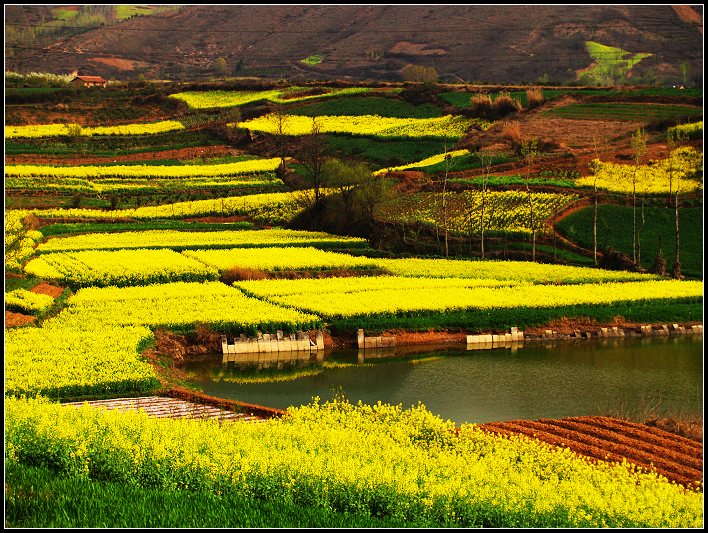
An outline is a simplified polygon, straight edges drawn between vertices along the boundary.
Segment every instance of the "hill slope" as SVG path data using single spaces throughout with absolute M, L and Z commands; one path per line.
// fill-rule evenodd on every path
M 434 68 L 442 80 L 510 83 L 533 82 L 540 78 L 558 82 L 574 81 L 578 71 L 591 68 L 594 60 L 586 48 L 587 41 L 618 48 L 630 54 L 651 54 L 636 65 L 629 74 L 632 80 L 676 82 L 688 77 L 699 81 L 702 73 L 702 7 L 655 5 L 629 6 L 498 6 L 456 5 L 272 6 L 217 5 L 211 6 L 185 6 L 176 10 L 134 17 L 93 29 L 61 39 L 45 47 L 14 45 L 10 38 L 6 50 L 6 69 L 24 72 L 40 70 L 66 74 L 77 67 L 81 72 L 123 79 L 144 76 L 177 79 L 213 75 L 263 75 L 292 78 L 343 77 L 400 80 L 407 65 Z M 6 11 L 6 29 L 20 30 L 47 18 L 46 6 L 16 6 Z

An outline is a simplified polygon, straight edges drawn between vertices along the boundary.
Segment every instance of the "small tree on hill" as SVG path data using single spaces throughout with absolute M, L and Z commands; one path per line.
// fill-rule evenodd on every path
M 632 240 L 633 244 L 633 261 L 636 266 L 639 266 L 637 220 L 637 188 L 639 177 L 639 169 L 647 149 L 647 136 L 641 126 L 632 137 L 631 143 L 634 159 L 634 168 L 631 175 L 632 193 L 633 221 L 633 236 Z
M 679 279 L 683 277 L 681 272 L 680 253 L 679 209 L 679 201 L 681 174 L 682 170 L 676 156 L 676 149 L 680 143 L 687 139 L 686 133 L 679 130 L 670 128 L 667 132 L 667 140 L 669 152 L 667 172 L 669 179 L 669 196 L 672 197 L 672 190 L 675 194 L 674 201 L 675 250 L 675 261 L 672 268 L 672 277 Z
M 423 82 L 437 82 L 439 77 L 435 68 L 418 65 L 414 65 L 410 64 L 401 71 L 401 76 L 404 81 Z
M 604 145 L 604 141 L 601 141 L 597 135 L 593 135 L 593 146 L 595 158 L 590 164 L 592 175 L 593 173 L 593 202 L 594 206 L 593 215 L 593 257 L 594 265 L 598 267 L 598 246 L 597 231 L 598 209 L 598 194 L 597 183 L 599 172 L 599 163 L 600 165 L 599 153 L 600 145 Z
M 479 221 L 481 256 L 483 260 L 485 257 L 485 233 L 486 221 L 485 221 L 487 193 L 487 187 L 489 176 L 491 172 L 491 167 L 494 156 L 492 153 L 479 153 L 483 169 L 482 180 L 482 191 Z
M 225 59 L 226 58 L 220 57 L 216 59 L 214 64 L 216 72 L 221 75 L 225 78 L 227 73 L 227 63 Z
M 371 171 L 365 163 L 348 164 L 338 159 L 330 159 L 325 162 L 322 169 L 324 180 L 329 186 L 337 189 L 340 194 L 344 208 L 346 220 L 351 220 L 353 216 L 354 203 L 354 199 L 357 189 L 367 182 L 373 177 Z
M 273 125 L 277 154 L 281 161 L 278 170 L 278 174 L 281 178 L 285 176 L 287 172 L 287 165 L 285 151 L 286 132 L 287 122 L 287 116 L 282 111 L 281 107 L 277 106 L 274 112 L 270 115 L 270 119 Z
M 317 117 L 313 117 L 311 131 L 302 137 L 299 152 L 299 159 L 304 171 L 306 181 L 313 191 L 314 195 L 314 206 L 322 206 L 322 189 L 325 185 L 325 180 L 326 176 L 323 172 L 323 168 L 326 161 L 326 147 L 323 134 L 321 132 Z
M 538 143 L 538 139 L 527 139 L 522 142 L 521 149 L 521 153 L 526 165 L 526 173 L 525 178 L 530 217 L 530 221 L 532 236 L 532 261 L 536 262 L 536 222 L 534 214 L 534 207 L 533 196 L 531 192 L 530 185 L 531 168 L 535 160 L 539 153 Z

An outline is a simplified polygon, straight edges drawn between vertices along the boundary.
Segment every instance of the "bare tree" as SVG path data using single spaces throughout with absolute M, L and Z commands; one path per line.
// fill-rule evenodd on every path
M 480 159 L 483 167 L 482 182 L 482 189 L 481 206 L 479 219 L 481 255 L 483 260 L 485 257 L 485 217 L 488 181 L 491 171 L 491 167 L 494 156 L 492 153 L 487 154 L 485 153 L 480 153 Z
M 639 168 L 647 149 L 647 135 L 640 126 L 632 137 L 631 144 L 634 157 L 634 169 L 631 177 L 632 187 L 633 226 L 633 261 L 636 266 L 639 266 L 638 246 L 637 219 L 636 211 L 637 185 L 639 177 Z
M 605 140 L 601 141 L 597 135 L 593 135 L 592 139 L 595 158 L 591 164 L 591 170 L 593 174 L 593 201 L 594 205 L 593 218 L 593 255 L 594 265 L 598 266 L 598 250 L 597 230 L 598 208 L 598 193 L 597 184 L 599 169 L 596 165 L 600 163 L 599 154 L 600 145 L 605 146 Z
M 447 151 L 447 145 L 445 142 L 444 151 L 444 158 L 445 168 L 443 181 L 442 202 L 443 229 L 444 233 L 444 240 L 445 258 L 449 257 L 449 243 L 448 239 L 449 229 L 449 216 L 447 202 L 447 194 L 446 196 L 448 177 L 451 166 L 451 158 Z
M 686 134 L 676 129 L 669 129 L 667 132 L 667 139 L 669 150 L 668 164 L 669 186 L 669 195 L 671 199 L 672 192 L 675 192 L 674 201 L 675 250 L 675 261 L 672 268 L 672 277 L 679 279 L 683 277 L 681 272 L 680 253 L 679 211 L 679 199 L 680 187 L 681 169 L 677 168 L 676 161 L 675 151 L 679 143 L 686 140 Z M 675 183 L 675 191 L 672 190 Z
M 534 213 L 534 209 L 533 196 L 530 187 L 530 180 L 531 168 L 539 152 L 538 149 L 538 139 L 527 139 L 522 142 L 521 149 L 521 153 L 526 163 L 526 174 L 525 179 L 530 215 L 530 220 L 532 235 L 532 261 L 536 262 L 536 223 Z
M 287 123 L 287 115 L 283 114 L 281 106 L 276 106 L 274 113 L 270 114 L 270 119 L 273 123 L 274 129 L 277 152 L 281 161 L 279 166 L 278 173 L 281 178 L 285 175 L 287 171 L 285 149 L 285 143 Z
M 325 176 L 323 172 L 323 167 L 326 161 L 326 146 L 316 117 L 312 117 L 312 125 L 310 133 L 302 137 L 299 153 L 299 158 L 304 170 L 306 180 L 309 186 L 313 189 L 315 206 L 320 206 L 322 201 L 322 189 L 325 185 Z

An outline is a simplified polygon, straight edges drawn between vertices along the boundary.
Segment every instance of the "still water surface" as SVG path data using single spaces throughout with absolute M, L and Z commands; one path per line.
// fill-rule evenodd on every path
M 278 408 L 310 403 L 314 395 L 328 401 L 339 390 L 352 402 L 401 404 L 406 408 L 421 402 L 433 413 L 458 423 L 550 418 L 590 415 L 626 415 L 639 420 L 649 408 L 670 415 L 702 415 L 703 401 L 702 334 L 687 337 L 589 340 L 548 344 L 528 343 L 518 349 L 466 350 L 464 346 L 437 348 L 396 348 L 395 357 L 376 358 L 353 350 L 326 351 L 324 357 L 274 361 L 236 365 L 230 362 L 224 370 L 219 354 L 214 364 L 193 366 L 194 382 L 210 395 Z M 245 380 L 272 380 L 267 382 L 241 383 Z

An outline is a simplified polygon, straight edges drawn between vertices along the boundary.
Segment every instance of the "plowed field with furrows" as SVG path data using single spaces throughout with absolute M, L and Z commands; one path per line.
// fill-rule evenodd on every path
M 482 429 L 499 434 L 521 434 L 551 444 L 568 448 L 577 453 L 597 460 L 616 461 L 620 462 L 624 459 L 642 468 L 655 471 L 670 480 L 683 485 L 693 485 L 703 482 L 703 452 L 702 443 L 652 427 L 619 419 L 597 416 L 586 416 L 558 419 L 540 419 L 536 421 L 518 420 L 481 424 Z

